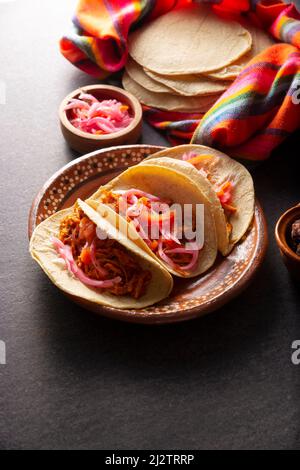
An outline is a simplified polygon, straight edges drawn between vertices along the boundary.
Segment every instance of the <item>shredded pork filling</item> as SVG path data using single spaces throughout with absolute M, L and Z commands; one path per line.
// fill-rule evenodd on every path
M 103 240 L 98 238 L 96 232 L 96 225 L 85 215 L 81 209 L 76 208 L 73 214 L 66 217 L 61 223 L 60 227 L 59 240 L 65 246 L 70 248 L 72 256 L 76 265 L 72 272 L 76 274 L 76 266 L 78 272 L 85 274 L 76 277 L 83 280 L 85 275 L 93 282 L 89 285 L 97 286 L 97 281 L 99 281 L 99 286 L 103 280 L 104 290 L 118 296 L 129 295 L 137 300 L 146 293 L 147 287 L 151 279 L 151 272 L 147 270 L 143 270 L 136 259 L 131 255 L 125 247 L 115 240 L 107 238 Z

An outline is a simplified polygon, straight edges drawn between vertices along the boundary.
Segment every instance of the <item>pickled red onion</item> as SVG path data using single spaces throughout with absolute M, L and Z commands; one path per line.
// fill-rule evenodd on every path
M 162 226 L 160 230 L 162 235 L 165 239 L 174 241 L 176 244 L 181 245 L 181 243 L 177 236 L 176 235 L 170 231 L 165 230 Z
M 64 245 L 59 239 L 55 237 L 51 237 L 50 240 L 60 257 L 64 259 L 66 263 L 67 269 L 79 280 L 84 284 L 92 287 L 101 288 L 111 288 L 116 284 L 121 282 L 121 277 L 116 277 L 112 279 L 106 280 L 97 280 L 91 279 L 87 276 L 84 273 L 77 265 L 73 257 L 70 245 Z
M 130 196 L 145 197 L 150 200 L 155 201 L 160 201 L 160 198 L 153 195 L 144 191 L 132 188 L 133 189 L 127 190 L 123 193 L 123 196 L 130 197 Z
M 233 185 L 231 182 L 227 182 L 222 185 L 222 187 L 217 191 L 217 195 L 222 205 L 230 203 L 232 199 L 232 194 L 234 186 Z
M 158 243 L 158 253 L 160 258 L 164 261 L 171 267 L 176 270 L 180 269 L 180 268 L 163 250 L 163 241 L 160 239 Z
M 195 249 L 188 249 L 184 247 L 180 247 L 173 249 L 168 249 L 163 252 L 163 242 L 164 241 L 160 240 L 158 249 L 159 255 L 163 261 L 164 261 L 172 267 L 177 270 L 184 271 L 192 271 L 195 267 L 199 257 L 199 247 L 195 245 Z M 188 254 L 192 255 L 191 262 L 183 266 L 176 263 L 166 254 Z
M 163 203 L 160 198 L 141 190 L 136 189 L 118 190 L 114 193 L 119 195 L 118 204 L 118 212 L 128 217 L 140 235 L 153 252 L 157 251 L 157 255 L 167 264 L 176 271 L 192 271 L 196 266 L 201 248 L 195 242 L 191 242 L 188 247 L 183 245 L 177 236 L 172 226 L 174 221 L 174 211 L 171 211 L 169 206 L 171 203 Z M 174 261 L 169 254 L 176 254 L 191 255 L 191 261 L 184 266 Z M 152 233 L 153 223 L 157 229 L 157 234 L 154 238 L 157 242 L 155 248 L 153 246 Z M 176 248 L 166 248 L 172 241 Z M 151 230 L 151 235 L 146 234 L 145 228 L 149 231 L 149 225 Z M 169 222 L 168 226 L 163 222 Z M 142 201 L 143 197 L 147 201 Z M 149 207 L 148 202 L 152 202 Z M 157 211 L 153 210 L 154 206 Z
M 85 102 L 78 99 L 72 99 L 69 104 L 65 107 L 65 112 L 66 110 L 75 109 L 84 109 L 88 110 L 89 108 L 89 107 L 88 103 Z
M 93 103 L 98 102 L 98 101 L 93 95 L 85 93 L 81 93 L 79 97 L 80 100 L 89 101 L 91 101 Z
M 187 253 L 191 254 L 192 252 L 201 250 L 203 247 L 203 243 L 201 246 L 196 243 L 196 241 L 193 242 L 186 242 L 190 245 L 189 246 L 188 248 L 186 244 L 184 247 L 174 248 L 173 249 L 171 248 L 167 250 L 169 253 L 180 253 L 182 249 L 185 253 Z
M 135 203 L 127 209 L 126 215 L 129 217 L 139 217 L 143 209 L 142 205 L 137 205 L 139 204 Z
M 198 156 L 197 152 L 193 151 L 185 153 L 182 156 L 182 160 L 184 161 L 188 161 L 193 159 L 193 158 Z M 208 172 L 203 168 L 197 168 L 198 172 L 203 176 L 206 178 L 208 177 Z M 192 162 L 189 163 L 193 164 Z
M 139 223 L 137 219 L 132 219 L 132 221 L 131 221 L 140 235 L 147 244 L 149 246 L 151 245 L 151 241 L 150 240 L 147 236 L 145 231 L 144 230 L 141 224 Z
M 183 266 L 179 266 L 181 267 L 179 269 L 183 271 L 193 271 L 193 270 L 196 266 L 198 259 L 199 255 L 199 251 L 197 250 L 192 252 L 192 257 L 191 262 Z
M 191 152 L 187 152 L 182 155 L 182 160 L 185 161 L 186 161 L 196 156 L 197 156 L 197 152 L 193 151 L 189 151 Z
M 129 126 L 133 119 L 130 115 L 127 106 L 114 99 L 99 101 L 95 96 L 83 93 L 77 98 L 71 99 L 64 109 L 66 111 L 70 111 L 71 113 L 68 117 L 73 126 L 84 132 L 94 134 L 109 134 L 117 132 Z

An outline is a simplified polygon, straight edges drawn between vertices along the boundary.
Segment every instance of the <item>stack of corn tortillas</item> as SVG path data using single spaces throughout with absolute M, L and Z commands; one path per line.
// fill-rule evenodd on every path
M 165 110 L 178 111 L 206 112 L 229 86 L 248 62 L 261 51 L 273 44 L 272 39 L 266 33 L 252 25 L 242 25 L 234 21 L 223 19 L 216 15 L 208 5 L 195 5 L 187 8 L 175 10 L 160 17 L 131 34 L 129 41 L 129 58 L 123 78 L 124 88 L 134 94 L 143 104 Z

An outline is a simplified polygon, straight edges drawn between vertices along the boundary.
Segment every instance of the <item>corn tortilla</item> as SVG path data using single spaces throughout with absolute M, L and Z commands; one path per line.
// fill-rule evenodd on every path
M 206 197 L 202 192 L 197 184 L 193 182 L 190 178 L 175 168 L 170 168 L 163 166 L 158 166 L 150 162 L 146 165 L 137 165 L 130 168 L 94 193 L 87 202 L 96 209 L 102 194 L 106 191 L 114 191 L 125 190 L 133 188 L 147 192 L 166 200 L 171 200 L 173 203 L 180 204 L 183 209 L 184 204 L 191 204 L 194 212 L 197 204 L 204 204 L 204 244 L 199 254 L 196 269 L 190 273 L 184 273 L 173 269 L 153 253 L 143 239 L 139 235 L 136 239 L 137 245 L 156 260 L 157 260 L 171 273 L 180 277 L 194 277 L 205 272 L 214 264 L 217 253 L 217 241 L 213 215 L 210 208 L 210 204 Z
M 198 96 L 207 95 L 215 93 L 223 93 L 227 89 L 230 84 L 230 82 L 215 80 L 205 76 L 197 75 L 183 75 L 179 76 L 165 75 L 161 75 L 146 69 L 144 69 L 144 74 L 160 85 L 163 85 L 174 91 L 176 93 L 185 96 Z
M 50 240 L 51 236 L 58 236 L 61 221 L 68 215 L 72 214 L 73 208 L 66 209 L 58 212 L 51 216 L 36 227 L 31 238 L 30 245 L 30 252 L 32 257 L 41 267 L 53 283 L 60 289 L 67 294 L 86 300 L 89 304 L 98 304 L 121 309 L 133 308 L 137 309 L 149 306 L 167 297 L 171 291 L 173 286 L 173 281 L 171 275 L 154 259 L 137 246 L 135 242 L 130 239 L 130 234 L 129 230 L 124 231 L 124 226 L 116 230 L 115 221 L 120 217 L 104 205 L 101 214 L 101 207 L 98 207 L 98 212 L 94 211 L 91 207 L 79 199 L 77 203 L 89 218 L 103 231 L 110 237 L 117 240 L 121 244 L 137 259 L 141 267 L 150 271 L 152 276 L 146 292 L 141 298 L 135 299 L 129 296 L 117 296 L 100 289 L 95 289 L 84 284 L 69 272 L 65 267 L 64 263 L 60 263 L 58 256 Z
M 261 29 L 251 24 L 247 23 L 244 27 L 248 30 L 252 37 L 252 49 L 234 63 L 229 65 L 222 69 L 212 72 L 205 74 L 208 78 L 220 80 L 224 80 L 235 79 L 247 64 L 251 60 L 258 54 L 267 48 L 275 44 L 275 42 L 270 35 Z
M 161 109 L 162 110 L 175 111 L 194 112 L 205 113 L 216 101 L 219 98 L 220 94 L 215 94 L 213 95 L 188 97 L 184 96 L 174 95 L 167 93 L 154 93 L 141 86 L 129 77 L 129 75 L 125 72 L 123 79 L 123 85 L 126 90 L 130 92 L 142 103 L 148 106 Z
M 136 62 L 150 70 L 163 75 L 180 75 L 199 74 L 221 69 L 234 62 L 251 49 L 252 41 L 251 34 L 237 22 L 225 20 L 216 15 L 208 5 L 193 5 L 186 8 L 174 10 L 160 17 L 144 26 L 130 35 L 129 40 L 129 52 Z
M 143 68 L 139 64 L 129 57 L 126 66 L 126 71 L 130 78 L 143 87 L 148 90 L 152 92 L 159 93 L 164 93 L 177 94 L 168 87 L 162 83 L 156 81 L 146 74 Z

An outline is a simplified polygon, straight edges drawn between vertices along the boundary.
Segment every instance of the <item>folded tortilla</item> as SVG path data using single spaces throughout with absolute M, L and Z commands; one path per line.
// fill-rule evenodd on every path
M 146 89 L 152 92 L 157 93 L 164 93 L 177 94 L 168 87 L 163 84 L 156 81 L 145 73 L 144 69 L 139 64 L 129 57 L 127 61 L 125 69 L 129 77 L 141 86 Z
M 99 230 L 110 238 L 118 241 L 138 263 L 143 270 L 148 270 L 151 274 L 151 279 L 146 289 L 146 293 L 137 300 L 129 295 L 117 295 L 107 292 L 103 289 L 93 288 L 83 283 L 66 269 L 65 261 L 59 257 L 51 242 L 51 237 L 58 237 L 60 225 L 63 219 L 74 211 L 72 207 L 58 212 L 47 219 L 37 226 L 32 235 L 30 242 L 30 253 L 54 284 L 66 294 L 85 300 L 89 305 L 98 304 L 121 309 L 140 309 L 154 304 L 167 297 L 172 290 L 173 284 L 172 276 L 151 256 L 144 251 L 130 238 L 135 236 L 130 227 L 124 231 L 124 225 L 118 223 L 119 216 L 112 211 L 105 207 L 96 212 L 87 204 L 78 199 L 77 203 L 88 218 L 95 223 Z
M 275 44 L 274 39 L 266 32 L 262 29 L 248 22 L 242 25 L 248 30 L 252 37 L 252 46 L 250 50 L 236 61 L 234 63 L 230 64 L 225 67 L 215 71 L 206 73 L 204 74 L 209 78 L 219 80 L 231 80 L 235 79 L 247 64 L 251 60 L 257 55 L 267 48 Z
M 197 96 L 184 96 L 174 95 L 171 93 L 156 93 L 148 90 L 140 85 L 129 76 L 126 71 L 123 76 L 123 80 L 122 82 L 125 89 L 130 92 L 142 103 L 148 106 L 164 110 L 171 111 L 197 112 L 204 113 L 210 109 L 220 96 L 220 93 L 211 95 Z
M 204 237 L 204 245 L 200 251 L 196 267 L 192 272 L 184 273 L 179 270 L 175 270 L 154 254 L 140 235 L 136 232 L 136 244 L 148 254 L 161 263 L 168 271 L 177 276 L 182 277 L 194 277 L 205 272 L 214 264 L 217 253 L 217 241 L 214 221 L 209 202 L 197 184 L 196 184 L 186 175 L 176 169 L 159 166 L 154 162 L 152 166 L 150 162 L 144 166 L 139 165 L 130 168 L 110 182 L 106 185 L 101 187 L 87 202 L 97 211 L 97 206 L 103 195 L 109 191 L 122 191 L 134 188 L 149 193 L 158 197 L 163 200 L 170 200 L 174 204 L 179 204 L 183 210 L 185 204 L 190 204 L 194 214 L 198 203 L 204 206 L 204 219 L 203 223 Z M 123 224 L 125 219 L 121 217 Z
M 253 218 L 254 212 L 255 197 L 253 181 L 251 175 L 245 167 L 225 154 L 209 147 L 198 145 L 183 145 L 167 149 L 150 156 L 139 165 L 154 164 L 155 160 L 158 166 L 164 166 L 177 169 L 177 171 L 181 171 L 191 179 L 200 189 L 210 202 L 215 222 L 217 234 L 219 251 L 225 256 L 229 253 L 234 245 L 241 239 L 248 229 Z M 230 182 L 233 186 L 231 205 L 236 208 L 236 212 L 229 216 L 225 212 L 217 195 L 217 190 L 221 188 L 226 182 Z M 182 161 L 182 155 L 192 153 L 198 156 L 202 156 L 201 164 L 197 165 L 197 169 L 192 165 L 186 161 Z M 228 223 L 232 229 L 228 231 Z M 199 172 L 202 168 L 203 172 Z
M 185 96 L 198 96 L 209 95 L 217 93 L 221 93 L 225 91 L 229 85 L 229 82 L 211 79 L 204 76 L 194 75 L 170 76 L 157 74 L 142 67 L 129 56 L 126 66 L 126 70 L 130 78 L 149 91 L 156 93 L 166 93 Z
M 209 6 L 201 4 L 173 10 L 148 23 L 129 35 L 129 53 L 134 60 L 147 69 L 162 75 L 180 75 L 199 74 L 221 69 L 234 62 L 251 49 L 252 41 L 251 35 L 245 28 L 235 21 L 223 19 L 216 15 Z
M 180 95 L 187 96 L 203 96 L 218 93 L 223 93 L 228 88 L 231 83 L 229 82 L 219 80 L 215 80 L 208 76 L 192 74 L 190 75 L 180 75 L 176 76 L 172 75 L 161 75 L 144 68 L 144 75 L 156 82 L 157 84 L 166 86 L 171 90 Z M 143 85 L 142 81 L 145 77 L 141 73 L 140 77 L 141 81 L 140 85 Z M 148 88 L 145 83 L 145 88 Z

